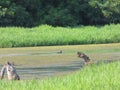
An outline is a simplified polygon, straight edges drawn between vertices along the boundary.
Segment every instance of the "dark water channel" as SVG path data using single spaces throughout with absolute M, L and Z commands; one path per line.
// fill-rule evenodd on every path
M 72 72 L 80 69 L 84 66 L 84 62 L 80 60 L 74 60 L 67 63 L 62 62 L 64 63 L 52 63 L 47 65 L 37 66 L 39 65 L 35 66 L 27 66 L 23 67 L 25 66 L 19 67 L 20 66 L 15 66 L 18 74 L 20 75 L 21 79 L 42 79 L 43 77 L 47 77 L 51 76 L 66 74 L 69 72 Z M 44 53 L 40 54 L 42 53 L 35 53 L 31 54 L 0 54 L 1 59 L 3 57 L 12 57 L 17 56 L 15 57 L 24 56 L 29 56 L 27 57 L 32 56 L 36 56 L 36 55 L 38 56 L 45 55 Z M 52 53 L 49 55 L 58 55 L 53 53 Z M 2 68 L 2 66 L 0 63 L 0 68 Z M 48 54 L 50 53 L 45 53 Z M 6 74 L 5 75 L 6 77 Z
M 17 72 L 18 72 L 22 80 L 23 79 L 40 79 L 44 77 L 50 77 L 48 76 L 58 75 L 60 72 L 62 76 L 62 73 L 66 73 L 78 70 L 82 68 L 84 64 L 84 62 L 80 61 L 75 61 L 73 62 L 72 62 L 68 64 L 54 64 L 46 66 L 29 67 L 25 68 L 27 67 L 23 68 L 25 67 L 21 68 L 17 68 Z
M 53 64 L 42 66 L 27 67 L 29 66 L 25 67 L 21 67 L 15 66 L 16 68 L 16 70 L 22 80 L 38 79 L 41 79 L 45 77 L 55 76 L 60 74 L 61 75 L 66 74 L 70 72 L 76 71 L 80 69 L 84 66 L 84 62 L 82 61 L 78 61 L 80 60 L 76 61 L 73 61 L 69 63 L 65 64 Z M 2 68 L 2 65 L 0 65 L 0 68 Z M 5 77 L 7 77 L 6 74 L 5 72 Z
M 72 60 L 72 61 L 65 63 L 51 63 L 47 65 L 38 66 L 40 65 L 34 66 L 27 66 L 23 67 L 25 66 L 18 67 L 20 66 L 16 66 L 17 72 L 20 76 L 22 80 L 38 79 L 43 79 L 41 78 L 48 77 L 57 75 L 61 75 L 66 74 L 70 72 L 76 71 L 82 69 L 82 68 L 84 65 L 84 61 L 82 60 Z M 51 56 L 55 55 L 59 57 L 59 54 L 50 53 L 52 54 L 46 53 L 47 54 L 41 53 L 35 53 L 31 54 L 0 54 L 0 56 L 1 60 L 4 56 L 6 59 L 6 57 L 10 58 L 8 57 L 19 57 L 28 56 L 26 57 L 33 56 L 42 56 L 46 55 L 45 58 L 47 55 L 51 55 Z M 115 56 L 112 52 L 112 55 L 114 55 L 117 61 L 117 57 L 118 59 L 119 61 L 120 56 L 119 58 L 120 53 L 115 53 Z M 110 63 L 110 60 L 106 61 L 108 60 L 105 60 L 105 63 Z M 1 63 L 0 66 L 0 70 L 2 66 L 2 65 Z M 108 56 L 108 54 L 105 55 Z
M 18 72 L 22 80 L 23 79 L 42 79 L 43 77 L 47 77 L 51 76 L 60 75 L 58 74 L 62 75 L 66 73 L 66 74 L 70 72 L 76 71 L 82 69 L 84 66 L 84 61 L 73 61 L 73 62 L 66 64 L 55 64 L 46 66 L 34 67 L 21 68 L 17 68 L 17 72 Z M 95 63 L 99 65 L 101 63 L 110 64 L 108 63 L 114 62 L 116 61 L 111 60 L 104 60 L 106 61 L 102 61 Z M 120 60 L 116 60 L 119 61 L 120 61 Z

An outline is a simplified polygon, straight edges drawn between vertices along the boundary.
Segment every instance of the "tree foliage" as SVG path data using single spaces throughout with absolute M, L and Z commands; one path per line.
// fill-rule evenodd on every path
M 112 23 L 120 23 L 120 1 L 118 0 L 0 0 L 0 26 L 21 26 L 30 27 L 42 24 L 49 24 L 55 26 L 68 26 L 85 25 L 100 25 Z

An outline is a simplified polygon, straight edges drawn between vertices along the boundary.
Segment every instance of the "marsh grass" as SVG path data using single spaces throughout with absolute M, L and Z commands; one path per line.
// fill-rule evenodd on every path
M 120 77 L 120 62 L 113 62 L 115 63 L 105 64 L 96 65 L 88 66 L 84 67 L 83 69 L 78 72 L 74 73 L 70 73 L 72 74 L 67 76 L 61 77 L 54 77 L 48 78 L 41 80 L 37 80 L 21 81 L 0 81 L 0 90 L 120 90 L 120 81 L 119 83 Z
M 36 46 L 44 46 L 61 45 L 69 45 L 86 44 L 90 44 L 107 43 L 115 43 L 120 42 L 120 36 L 119 38 L 120 32 L 119 27 L 120 29 L 120 24 L 114 25 L 110 24 L 112 25 L 107 25 L 102 27 L 88 26 L 81 27 L 77 28 L 73 27 L 75 28 L 65 27 L 67 28 L 59 27 L 54 27 L 47 25 L 42 25 L 37 27 L 31 28 L 13 27 L 1 27 L 0 30 L 0 46 L 1 48 L 8 47 L 19 47 Z

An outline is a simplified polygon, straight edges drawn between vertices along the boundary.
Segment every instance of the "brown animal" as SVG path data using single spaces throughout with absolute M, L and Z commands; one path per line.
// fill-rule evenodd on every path
M 89 57 L 85 54 L 81 52 L 77 52 L 78 57 L 84 59 L 85 63 L 85 65 L 88 65 L 93 63 Z
M 15 67 L 14 66 L 14 65 L 9 62 L 7 62 L 7 64 L 3 66 L 1 70 L 0 77 L 2 80 L 4 78 L 5 70 L 7 71 L 8 80 L 20 80 L 20 78 L 16 71 Z

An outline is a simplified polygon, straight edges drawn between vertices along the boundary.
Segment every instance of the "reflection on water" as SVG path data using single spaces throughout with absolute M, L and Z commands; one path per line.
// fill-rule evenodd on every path
M 24 66 L 19 67 L 19 66 L 16 66 L 17 69 L 17 73 L 20 75 L 21 79 L 23 80 L 23 79 L 40 79 L 44 77 L 49 77 L 49 76 L 52 76 L 57 74 L 58 75 L 59 73 L 68 73 L 68 72 L 72 72 L 72 71 L 80 70 L 84 66 L 84 62 L 82 60 L 75 60 L 74 59 L 72 61 L 70 61 L 64 64 L 64 61 L 60 61 L 63 62 L 63 64 L 60 63 L 58 62 L 57 64 L 53 64 L 53 61 L 52 64 L 51 63 L 45 66 L 44 64 L 43 66 L 34 66 L 34 67 L 32 67 L 28 65 L 28 66 L 26 66 L 24 67 Z M 24 59 L 22 58 L 24 60 L 26 57 L 29 57 L 28 59 L 28 61 L 31 61 L 29 60 L 31 57 L 28 56 L 38 56 L 38 58 L 40 58 L 40 56 L 48 56 L 49 54 L 52 57 L 54 55 L 54 56 L 57 56 L 57 58 L 59 58 L 59 55 L 61 55 L 59 53 L 53 52 L 52 53 L 36 53 L 36 52 L 33 52 L 34 53 L 14 54 L 13 52 L 12 54 L 0 54 L 0 58 L 1 58 L 1 60 L 4 60 L 4 58 L 8 57 L 9 59 L 10 57 L 17 57 L 20 58 L 21 56 L 26 56 L 26 57 L 24 57 Z M 104 60 L 104 59 L 101 59 L 101 56 L 102 56 L 102 58 L 104 57 L 105 54 L 105 58 L 108 57 L 112 60 L 120 60 L 120 56 L 119 55 L 120 55 L 120 52 L 114 52 L 114 53 L 104 53 L 99 55 L 97 54 L 97 55 L 95 55 L 96 58 L 95 58 L 96 61 L 98 59 L 100 58 L 101 60 Z M 105 59 L 105 63 L 113 62 L 109 60 L 108 61 Z M 35 60 L 33 60 L 31 59 L 33 62 L 30 63 L 32 63 L 35 62 Z M 101 63 L 101 61 L 96 63 L 97 64 Z M 39 65 L 39 63 L 37 62 L 37 60 L 36 60 L 36 63 Z M 1 69 L 2 65 L 0 65 L 0 69 Z M 65 56 L 63 57 L 63 60 Z M 12 59 L 15 59 L 15 58 L 12 58 Z M 63 56 L 63 54 L 61 54 Z M 18 60 L 16 59 L 16 60 Z M 41 60 L 41 61 L 43 61 Z M 25 64 L 26 65 L 26 63 Z M 97 57 L 96 56 L 97 56 Z M 34 58 L 35 58 L 35 57 Z M 46 59 L 46 58 L 45 59 Z M 49 59 L 49 58 L 48 58 Z M 71 58 L 70 59 L 71 59 Z
M 27 66 L 24 67 L 23 65 L 22 67 L 16 66 L 17 70 L 17 73 L 20 75 L 21 79 L 41 79 L 42 77 L 46 77 L 54 75 L 61 73 L 65 73 L 78 70 L 81 69 L 82 66 L 83 68 L 84 62 L 80 60 L 72 60 L 74 61 L 64 64 L 64 61 L 62 65 L 61 63 L 59 64 L 60 63 L 54 64 L 49 64 L 45 66 L 46 65 L 40 66 L 33 66 L 35 67 Z M 55 55 L 59 55 L 59 53 L 54 52 L 52 53 L 32 53 L 26 54 L 28 53 L 24 54 L 0 54 L 0 57 L 7 57 L 22 56 L 29 56 L 27 57 L 31 56 L 35 56 L 39 55 L 37 56 L 42 56 L 47 54 L 48 56 L 48 54 L 52 56 Z M 0 68 L 2 67 L 0 64 Z
M 74 61 L 68 64 L 55 64 L 46 66 L 32 67 L 25 67 L 17 68 L 17 72 L 20 76 L 22 80 L 38 79 L 42 79 L 43 77 L 47 77 L 52 76 L 57 74 L 58 75 L 62 73 L 68 73 L 74 71 L 79 70 L 84 66 L 84 62 L 82 61 Z M 98 64 L 98 65 L 102 63 L 106 63 L 107 64 L 112 62 L 117 61 L 119 62 L 120 60 L 102 60 L 104 61 L 99 61 L 95 63 Z M 0 69 L 2 66 L 3 65 L 0 65 Z
M 63 53 L 53 52 L 43 52 L 45 53 L 41 52 L 43 53 L 32 53 L 20 54 L 13 53 L 11 54 L 0 54 L 0 58 L 4 57 L 8 57 L 19 56 L 40 56 L 53 55 L 58 55 Z
M 17 71 L 17 73 L 20 75 L 21 79 L 41 79 L 42 77 L 46 77 L 50 76 L 64 72 L 65 73 L 78 70 L 82 68 L 84 64 L 84 62 L 82 61 L 76 61 L 66 64 L 54 64 L 46 66 L 41 66 L 37 67 L 39 66 L 35 67 L 25 67 L 17 68 L 17 67 L 16 65 Z M 0 65 L 0 69 L 2 66 L 3 65 Z
M 38 67 L 31 67 L 23 68 L 25 67 L 21 68 L 17 68 L 17 72 L 18 72 L 22 80 L 23 79 L 34 79 L 38 78 L 41 79 L 43 77 L 55 75 L 56 73 L 60 74 L 58 73 L 67 72 L 74 71 L 78 70 L 82 68 L 84 64 L 84 62 L 80 61 L 74 61 L 74 62 L 67 64 L 62 64 L 64 65 L 60 64 L 54 65 L 44 66 L 40 67 L 42 66 Z

